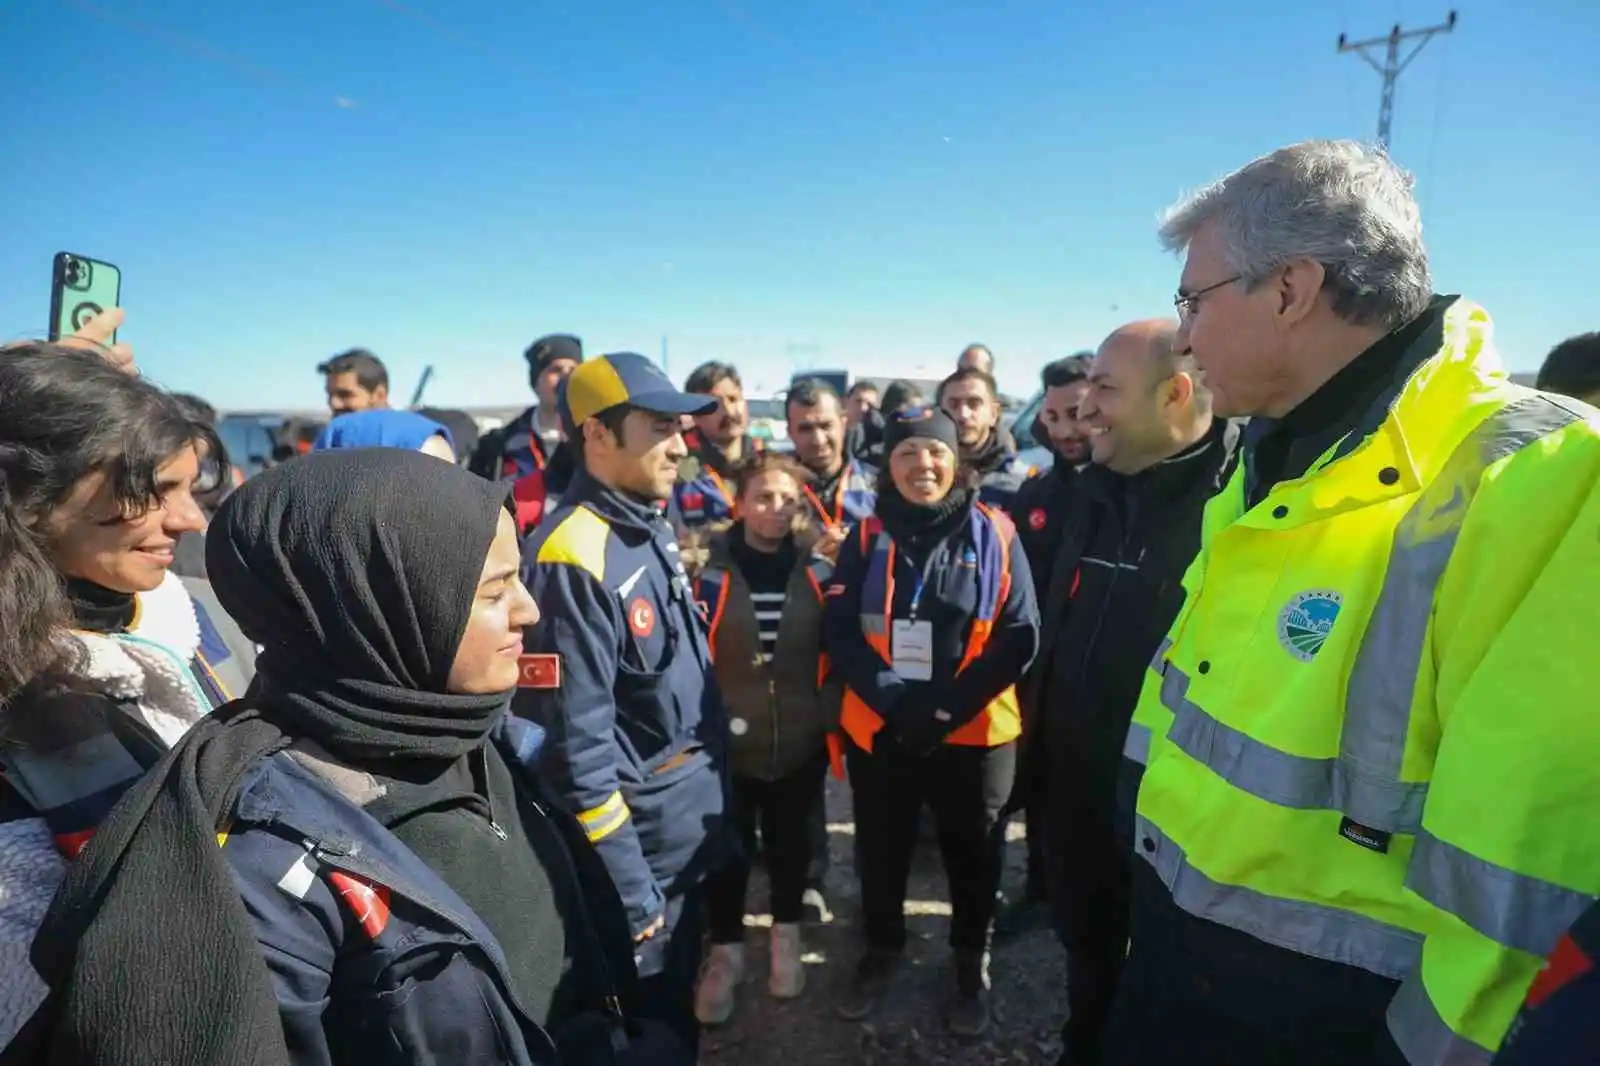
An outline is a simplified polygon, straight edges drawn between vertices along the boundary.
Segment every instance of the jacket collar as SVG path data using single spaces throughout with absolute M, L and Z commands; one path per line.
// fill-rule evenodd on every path
M 647 501 L 632 494 L 605 486 L 581 467 L 575 471 L 572 482 L 563 498 L 564 503 L 582 504 L 606 520 L 609 524 L 648 533 L 656 532 L 665 515 L 665 502 Z
M 384 793 L 380 781 L 363 771 L 340 764 L 314 745 L 302 740 L 284 751 L 261 760 L 242 779 L 235 808 L 237 820 L 260 824 L 278 824 L 334 853 L 355 854 L 356 843 L 370 835 L 372 820 L 363 809 Z M 489 735 L 488 743 L 497 744 L 510 766 L 535 766 L 545 733 L 541 727 L 508 714 Z M 319 804 L 313 809 L 293 795 L 305 788 L 324 795 L 335 795 L 349 804 Z M 387 865 L 399 865 L 399 855 L 388 857 Z
M 1245 511 L 1240 520 L 1250 526 L 1277 528 L 1301 524 L 1415 493 L 1437 476 L 1453 451 L 1479 421 L 1504 403 L 1511 385 L 1494 344 L 1492 322 L 1483 307 L 1460 297 L 1439 297 L 1433 307 L 1443 310 L 1437 327 L 1415 339 L 1400 364 L 1407 372 L 1369 404 L 1352 429 L 1317 461 L 1306 476 L 1275 486 L 1265 502 Z M 1277 507 L 1288 508 L 1283 518 L 1271 517 Z
M 1125 494 L 1133 494 L 1148 502 L 1158 503 L 1182 497 L 1198 486 L 1207 485 L 1212 492 L 1219 486 L 1222 475 L 1227 470 L 1241 435 L 1241 425 L 1230 420 L 1215 418 L 1206 434 L 1177 453 L 1134 475 L 1120 475 L 1102 466 L 1091 464 L 1081 474 L 1085 492 L 1104 503 L 1112 504 Z

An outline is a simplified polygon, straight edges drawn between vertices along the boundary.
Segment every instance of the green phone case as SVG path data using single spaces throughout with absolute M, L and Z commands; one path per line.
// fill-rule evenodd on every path
M 50 322 L 50 339 L 54 341 L 75 332 L 88 320 L 101 311 L 119 306 L 121 274 L 119 268 L 112 264 L 76 254 L 63 252 L 56 255 L 54 259 Z

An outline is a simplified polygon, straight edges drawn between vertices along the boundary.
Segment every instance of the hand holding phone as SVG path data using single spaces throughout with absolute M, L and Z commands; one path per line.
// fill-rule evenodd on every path
M 94 349 L 119 368 L 136 374 L 131 347 L 116 342 L 116 333 L 125 317 L 119 307 L 121 272 L 114 264 L 62 251 L 53 258 L 49 339 L 70 346 Z
M 114 338 L 125 317 L 122 309 L 114 307 L 97 314 L 71 335 L 62 338 L 59 342 L 62 346 L 91 349 L 115 366 L 131 374 L 138 374 L 131 346 L 125 343 L 115 343 Z

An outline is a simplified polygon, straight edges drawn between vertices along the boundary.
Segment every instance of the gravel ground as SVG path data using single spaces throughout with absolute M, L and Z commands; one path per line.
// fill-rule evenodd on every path
M 1053 934 L 1045 929 L 1000 942 L 994 948 L 992 970 L 995 1023 L 983 1039 L 963 1040 L 949 1035 L 940 1018 L 940 1006 L 951 982 L 947 936 L 949 904 L 936 846 L 919 847 L 911 873 L 907 908 L 911 934 L 907 962 L 891 995 L 865 1023 L 847 1023 L 834 1013 L 859 949 L 854 931 L 859 895 L 852 864 L 853 828 L 848 787 L 829 778 L 828 805 L 832 867 L 826 881 L 832 921 L 806 927 L 808 985 L 800 999 L 781 1003 L 766 995 L 766 884 L 759 870 L 753 878 L 749 904 L 746 975 L 734 1017 L 728 1024 L 706 1032 L 702 1040 L 701 1066 L 911 1066 L 915 1064 L 1053 1066 L 1061 1050 L 1057 1035 L 1065 1013 L 1064 956 Z M 1027 859 L 1020 824 L 1012 825 L 1003 887 L 1009 894 L 1021 888 Z

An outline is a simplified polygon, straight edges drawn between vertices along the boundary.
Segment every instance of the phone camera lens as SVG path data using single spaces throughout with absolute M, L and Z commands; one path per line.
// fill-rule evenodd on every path
M 74 285 L 80 280 L 81 274 L 81 266 L 78 260 L 69 257 L 65 261 L 63 269 L 64 280 L 70 285 Z

